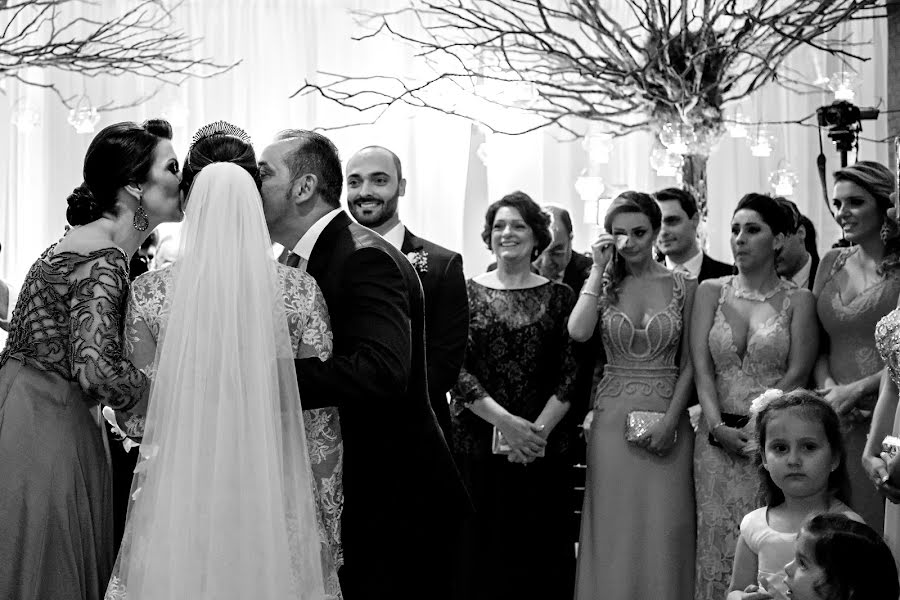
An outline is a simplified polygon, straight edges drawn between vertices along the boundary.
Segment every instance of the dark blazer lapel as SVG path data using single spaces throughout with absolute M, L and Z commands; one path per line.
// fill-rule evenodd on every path
M 401 247 L 401 252 L 405 254 L 420 250 L 424 245 L 422 240 L 414 235 L 404 225 L 404 238 Z
M 332 254 L 326 250 L 331 246 L 332 239 L 342 230 L 349 226 L 351 221 L 346 212 L 342 210 L 330 222 L 321 233 L 316 242 L 311 253 L 307 267 L 307 272 L 317 278 L 326 269 L 328 258 Z

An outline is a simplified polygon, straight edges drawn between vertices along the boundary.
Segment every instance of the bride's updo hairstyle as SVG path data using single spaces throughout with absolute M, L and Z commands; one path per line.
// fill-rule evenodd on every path
M 161 139 L 172 140 L 172 127 L 166 120 L 152 119 L 140 125 L 133 122 L 117 123 L 106 127 L 95 136 L 86 152 L 83 169 L 83 183 L 72 192 L 67 199 L 66 219 L 71 226 L 83 225 L 94 221 L 105 215 L 117 215 L 116 204 L 119 190 L 130 183 L 141 183 L 146 181 L 154 160 L 155 149 Z
M 229 162 L 240 166 L 249 173 L 259 189 L 261 184 L 255 152 L 248 134 L 241 129 L 225 121 L 218 121 L 202 127 L 195 135 L 184 162 L 181 186 L 184 192 L 188 193 L 195 177 L 207 165 L 218 162 Z

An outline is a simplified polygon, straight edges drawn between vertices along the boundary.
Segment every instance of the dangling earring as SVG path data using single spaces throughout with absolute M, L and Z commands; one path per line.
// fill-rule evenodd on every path
M 149 218 L 142 205 L 142 196 L 139 199 L 139 206 L 133 217 L 133 226 L 135 230 L 142 232 L 147 230 L 149 226 Z

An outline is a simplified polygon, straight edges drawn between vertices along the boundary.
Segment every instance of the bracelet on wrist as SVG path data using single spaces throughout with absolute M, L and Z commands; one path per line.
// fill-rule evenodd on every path
M 599 293 L 584 289 L 580 291 L 580 295 L 586 295 L 595 297 L 599 299 Z
M 716 437 L 715 433 L 717 429 L 721 427 L 726 426 L 724 422 L 725 421 L 720 421 L 714 425 L 710 427 L 709 432 L 715 437 Z

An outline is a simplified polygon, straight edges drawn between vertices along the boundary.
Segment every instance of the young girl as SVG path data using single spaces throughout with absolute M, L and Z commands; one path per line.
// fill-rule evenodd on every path
M 785 582 L 793 600 L 896 600 L 900 594 L 897 571 L 891 552 L 884 541 L 871 527 L 838 514 L 815 515 L 804 524 L 797 538 L 794 560 L 786 566 L 787 578 Z
M 728 600 L 760 600 L 764 598 L 786 598 L 784 566 L 792 559 L 795 541 L 803 523 L 810 515 L 829 512 L 842 513 L 861 521 L 842 501 L 846 494 L 847 476 L 839 420 L 834 410 L 815 393 L 800 389 L 785 394 L 777 390 L 769 390 L 754 401 L 750 411 L 755 415 L 756 440 L 758 447 L 757 459 L 768 505 L 748 513 L 742 520 L 736 549 Z

